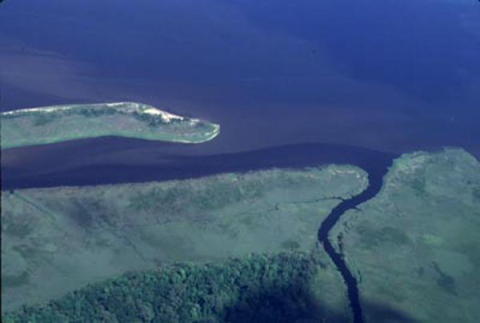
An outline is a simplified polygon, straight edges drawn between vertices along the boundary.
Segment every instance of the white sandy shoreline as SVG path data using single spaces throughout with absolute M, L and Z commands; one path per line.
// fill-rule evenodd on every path
M 146 104 L 131 102 L 115 102 L 111 103 L 82 104 L 63 105 L 31 108 L 9 111 L 1 113 L 1 115 L 19 115 L 19 114 L 35 112 L 40 113 L 47 113 L 78 108 L 112 108 L 122 112 L 132 113 L 135 112 L 151 115 L 160 116 L 164 122 L 170 122 L 173 120 L 183 120 L 188 119 L 192 125 L 198 123 L 199 119 L 188 118 L 173 114 L 154 107 Z

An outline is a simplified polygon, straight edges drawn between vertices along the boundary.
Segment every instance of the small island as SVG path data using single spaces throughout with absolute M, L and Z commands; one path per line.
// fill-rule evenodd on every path
M 213 139 L 220 133 L 220 125 L 201 120 L 180 116 L 166 112 L 146 104 L 131 102 L 117 102 L 119 103 L 79 104 L 34 108 L 11 111 L 1 113 L 1 149 L 55 143 L 71 140 L 110 136 L 116 136 L 160 141 L 186 143 L 202 143 Z

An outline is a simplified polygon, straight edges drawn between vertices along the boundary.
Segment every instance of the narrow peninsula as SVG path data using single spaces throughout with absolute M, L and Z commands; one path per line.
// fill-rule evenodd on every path
M 1 113 L 1 149 L 55 143 L 71 140 L 110 136 L 115 136 L 171 142 L 192 143 L 202 143 L 213 139 L 220 133 L 220 125 L 202 120 L 175 115 L 161 110 L 146 104 L 131 102 L 120 102 L 116 103 L 86 104 L 67 105 L 24 109 Z

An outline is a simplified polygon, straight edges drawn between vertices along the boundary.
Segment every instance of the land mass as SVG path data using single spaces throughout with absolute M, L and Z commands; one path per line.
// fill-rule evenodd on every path
M 372 188 L 379 186 L 378 194 L 365 202 L 345 210 L 329 231 L 328 239 L 356 279 L 365 322 L 478 322 L 479 285 L 480 163 L 462 149 L 447 149 L 437 153 L 415 152 L 396 159 L 381 183 L 358 167 L 333 165 L 300 169 L 273 169 L 240 174 L 228 173 L 196 179 L 132 184 L 14 190 L 2 192 L 2 305 L 5 322 L 27 321 L 31 322 L 103 319 L 111 321 L 139 320 L 197 322 L 358 322 L 352 314 L 342 276 L 317 239 L 318 228 L 347 201 L 354 201 Z
M 252 253 L 275 257 L 281 253 L 315 253 L 322 263 L 315 271 L 314 282 L 308 288 L 315 296 L 315 303 L 323 305 L 323 318 L 343 317 L 345 322 L 349 315 L 348 304 L 342 279 L 325 253 L 318 245 L 317 234 L 318 227 L 336 205 L 364 190 L 368 184 L 366 172 L 356 167 L 333 165 L 300 169 L 275 169 L 251 172 L 245 174 L 227 173 L 198 179 L 86 187 L 61 187 L 7 191 L 2 193 L 2 309 L 9 311 L 17 309 L 22 305 L 44 304 L 78 288 L 134 270 L 149 270 L 176 263 L 189 263 L 201 268 L 202 264 L 223 262 L 233 258 L 241 260 Z M 258 276 L 254 279 L 276 280 L 275 268 L 271 276 Z M 282 279 L 287 280 L 290 265 L 283 263 L 281 270 L 287 270 Z M 293 254 L 289 259 L 294 262 L 301 259 Z M 233 289 L 242 287 L 232 282 Z
M 365 306 L 370 303 L 380 304 L 385 308 L 395 309 L 399 314 L 392 322 L 409 322 L 438 323 L 457 322 L 472 323 L 480 321 L 480 277 L 480 163 L 464 150 L 451 148 L 437 153 L 418 152 L 404 155 L 396 160 L 384 179 L 384 184 L 378 195 L 358 207 L 345 213 L 331 232 L 331 239 L 353 273 L 357 278 L 361 303 L 364 307 L 365 322 L 383 322 L 381 315 Z
M 115 136 L 172 142 L 191 143 L 202 143 L 213 139 L 220 133 L 220 126 L 203 120 L 185 117 L 172 114 L 145 104 L 130 102 L 117 102 L 118 103 L 83 104 L 56 106 L 26 109 L 4 112 L 0 115 L 1 125 L 1 145 L 2 149 L 17 147 L 55 143 L 70 140 L 110 136 Z

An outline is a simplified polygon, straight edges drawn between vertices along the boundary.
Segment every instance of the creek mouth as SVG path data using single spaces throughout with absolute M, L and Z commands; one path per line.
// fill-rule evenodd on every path
M 160 154 L 156 151 L 157 163 L 143 165 L 117 164 L 79 165 L 68 167 L 61 165 L 44 164 L 40 163 L 30 168 L 10 166 L 2 168 L 2 190 L 11 190 L 23 188 L 66 186 L 80 186 L 140 182 L 172 180 L 195 178 L 227 172 L 245 172 L 275 167 L 280 168 L 290 168 L 313 167 L 325 164 L 348 164 L 357 166 L 363 169 L 368 173 L 369 185 L 363 192 L 343 201 L 335 207 L 322 223 L 318 231 L 318 239 L 342 276 L 347 290 L 347 294 L 355 323 L 364 323 L 362 309 L 359 299 L 359 293 L 356 279 L 350 271 L 341 255 L 334 248 L 329 239 L 329 233 L 343 214 L 374 197 L 381 189 L 383 182 L 383 178 L 392 162 L 398 155 L 353 146 L 319 143 L 303 143 L 269 148 L 252 151 L 226 154 L 193 156 L 189 155 Z M 20 153 L 28 148 L 16 149 Z M 11 153 L 7 151 L 1 153 Z
M 321 244 L 341 275 L 347 288 L 347 293 L 353 316 L 353 323 L 364 323 L 363 312 L 359 297 L 359 292 L 357 280 L 349 269 L 342 255 L 336 251 L 329 239 L 330 230 L 334 227 L 340 218 L 349 210 L 355 209 L 358 206 L 376 196 L 381 190 L 383 183 L 383 179 L 393 159 L 389 162 L 385 160 L 383 164 L 379 163 L 370 165 L 370 167 L 364 167 L 364 170 L 368 172 L 369 186 L 363 192 L 343 201 L 335 207 L 322 223 L 318 232 L 318 239 Z

